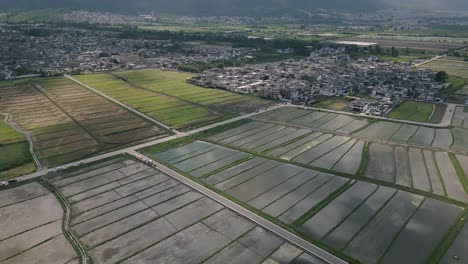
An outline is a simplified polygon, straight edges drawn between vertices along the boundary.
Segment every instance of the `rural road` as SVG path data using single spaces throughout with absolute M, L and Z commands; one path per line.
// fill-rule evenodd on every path
M 416 64 L 414 64 L 415 67 L 419 67 L 423 65 L 431 62 L 443 57 L 445 57 L 445 55 L 443 56 L 437 56 L 426 61 Z
M 266 229 L 274 233 L 285 240 L 305 250 L 310 254 L 329 264 L 345 264 L 346 262 L 297 236 L 290 232 L 246 209 L 219 194 L 191 180 L 186 177 L 159 163 L 155 162 L 157 169 L 197 191 L 212 199 L 230 209 L 247 218 Z M 151 159 L 135 151 L 130 151 L 127 153 L 140 160 L 151 160 Z

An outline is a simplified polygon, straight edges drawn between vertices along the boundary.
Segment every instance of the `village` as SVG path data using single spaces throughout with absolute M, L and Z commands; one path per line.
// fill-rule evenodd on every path
M 405 100 L 414 100 L 430 102 L 442 102 L 443 98 L 440 93 L 442 89 L 447 88 L 450 84 L 436 81 L 436 73 L 432 71 L 417 69 L 406 63 L 397 63 L 381 60 L 377 57 L 371 56 L 365 59 L 353 59 L 348 55 L 344 53 L 345 48 L 324 48 L 317 52 L 312 52 L 310 57 L 302 60 L 289 60 L 284 62 L 272 63 L 234 68 L 213 69 L 193 77 L 189 82 L 200 86 L 221 89 L 243 94 L 255 94 L 261 97 L 265 98 L 306 105 L 316 102 L 319 98 L 341 96 L 347 96 L 358 99 L 350 103 L 350 110 L 375 115 L 384 115 Z
M 162 40 L 128 39 L 119 37 L 118 33 L 109 31 L 93 31 L 74 29 L 56 30 L 47 25 L 16 25 L 0 24 L 0 80 L 4 80 L 40 76 L 54 76 L 66 73 L 77 74 L 91 72 L 113 71 L 122 69 L 159 68 L 177 69 L 180 65 L 185 64 L 235 59 L 244 56 L 246 49 L 181 43 L 176 41 Z

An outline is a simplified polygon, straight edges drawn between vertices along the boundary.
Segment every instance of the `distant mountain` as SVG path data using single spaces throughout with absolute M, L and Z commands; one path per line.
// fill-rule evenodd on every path
M 358 11 L 370 11 L 392 7 L 401 8 L 408 8 L 424 10 L 468 10 L 468 0 L 352 0 L 266 0 L 0 0 L 0 8 L 26 8 L 30 9 L 47 8 L 73 8 L 114 11 L 125 13 L 151 9 L 155 9 L 161 12 L 181 14 L 182 15 L 203 15 L 207 16 L 228 15 L 244 15 L 248 16 L 265 15 L 273 15 L 290 14 L 295 12 L 299 9 L 324 9 Z
M 374 0 L 329 0 L 325 1 L 321 0 L 0 0 L 0 8 L 26 8 L 30 9 L 47 8 L 75 8 L 114 11 L 127 12 L 138 11 L 146 9 L 155 9 L 161 12 L 189 15 L 219 16 L 224 15 L 246 16 L 265 15 L 280 15 L 286 12 L 297 12 L 298 9 L 315 9 L 319 8 L 343 10 L 374 10 L 384 5 Z

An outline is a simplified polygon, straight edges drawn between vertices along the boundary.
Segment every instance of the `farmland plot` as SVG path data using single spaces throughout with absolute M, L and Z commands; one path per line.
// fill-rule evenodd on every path
M 436 129 L 436 132 L 434 140 L 432 144 L 433 147 L 441 148 L 445 149 L 449 149 L 453 143 L 453 136 L 451 130 L 447 129 Z
M 413 136 L 409 141 L 408 143 L 417 145 L 430 146 L 431 146 L 434 139 L 435 134 L 435 130 L 433 128 L 423 127 L 421 125 Z
M 300 163 L 309 164 L 326 154 L 334 150 L 343 144 L 344 144 L 351 140 L 348 137 L 336 136 L 332 138 L 313 148 L 306 151 L 299 155 L 294 158 L 293 157 L 293 161 L 300 162 Z
M 352 175 L 358 174 L 357 173 L 360 167 L 365 142 L 360 140 L 356 142 L 352 148 L 344 155 L 341 158 L 335 165 L 332 169 L 334 171 L 343 172 Z
M 344 249 L 356 234 L 357 235 L 385 204 L 389 200 L 391 199 L 396 192 L 396 190 L 388 187 L 379 187 L 377 191 L 373 194 L 343 221 L 335 229 L 325 236 L 323 241 L 335 249 Z
M 329 134 L 315 134 L 310 137 L 305 138 L 304 140 L 300 140 L 289 145 L 284 147 L 283 150 L 288 150 L 279 156 L 279 158 L 287 160 L 291 160 L 301 154 L 308 150 L 309 150 L 329 139 L 333 137 L 333 135 Z M 311 141 L 303 142 L 306 140 L 310 140 Z M 276 149 L 275 152 L 277 151 Z
M 464 112 L 466 108 L 458 106 L 455 111 L 454 116 L 452 122 L 452 126 L 464 128 L 468 128 L 468 112 Z
M 328 153 L 317 159 L 311 163 L 312 166 L 321 168 L 326 169 L 331 169 L 343 156 L 345 154 L 353 147 L 356 142 L 356 139 L 352 139 Z
M 117 73 L 118 76 L 122 77 L 131 83 L 149 90 L 176 97 L 194 104 L 205 106 L 214 109 L 219 109 L 230 112 L 239 113 L 246 113 L 253 112 L 258 109 L 272 105 L 271 101 L 265 100 L 258 98 L 254 98 L 216 89 L 208 89 L 187 83 L 186 80 L 193 76 L 175 71 L 164 71 L 156 69 L 148 70 L 121 72 Z
M 424 157 L 421 149 L 411 148 L 409 150 L 409 157 L 411 168 L 411 172 L 413 183 L 414 188 L 426 191 L 431 191 L 431 186 L 427 169 L 425 163 Z
M 416 126 L 411 125 L 403 124 L 400 128 L 391 138 L 391 140 L 397 142 L 404 143 L 408 142 L 409 139 L 412 138 L 418 129 L 418 127 Z
M 0 228 L 3 230 L 0 236 L 0 261 L 11 264 L 22 263 L 66 263 L 77 257 L 77 255 L 72 247 L 62 233 L 62 221 L 63 211 L 61 205 L 56 199 L 54 195 L 38 183 L 31 183 L 1 191 L 0 196 L 5 198 L 0 206 Z
M 352 256 L 365 263 L 376 263 L 379 258 L 383 255 L 395 236 L 423 201 L 423 197 L 404 192 L 398 192 L 391 200 L 355 238 L 351 242 L 346 248 L 344 252 Z M 363 244 L 367 245 L 366 247 L 362 247 Z
M 137 163 L 124 159 L 115 159 L 112 163 L 99 164 L 90 170 L 82 169 L 62 175 L 56 175 L 60 180 L 77 177 L 78 181 L 69 180 L 70 184 L 61 186 L 63 192 L 83 178 L 106 178 L 118 171 L 125 175 L 123 179 L 118 177 L 112 179 L 119 185 L 110 191 L 121 194 L 113 199 L 106 199 L 110 192 L 106 191 L 99 195 L 73 202 L 72 206 L 93 199 L 89 207 L 77 207 L 72 213 L 71 227 L 87 249 L 93 263 L 219 263 L 226 260 L 254 263 L 261 263 L 270 257 L 288 260 L 281 263 L 290 263 L 298 254 L 304 254 L 302 250 L 295 247 L 243 217 L 226 208 L 220 204 L 157 170 L 152 168 L 152 175 L 141 180 L 121 182 L 125 179 L 141 173 Z M 96 189 L 96 180 L 80 183 L 83 193 Z M 306 254 L 305 258 L 313 258 Z
M 202 124 L 223 118 L 225 114 L 219 111 L 211 110 L 201 106 L 193 104 L 172 96 L 149 90 L 139 88 L 119 78 L 109 74 L 97 74 L 91 75 L 76 76 L 78 80 L 123 103 L 155 119 L 160 121 L 169 126 L 176 128 L 185 128 L 196 125 Z
M 401 263 L 405 262 L 412 263 L 423 263 L 427 258 L 448 229 L 463 210 L 459 207 L 451 205 L 432 199 L 426 199 L 410 220 L 401 231 L 386 253 L 382 258 L 381 263 Z
M 382 122 L 377 122 L 358 132 L 355 135 L 364 137 L 372 139 L 380 139 L 387 140 L 391 138 L 400 128 L 401 124 L 391 122 L 381 121 Z
M 365 174 L 366 177 L 373 178 L 381 180 L 388 182 L 395 182 L 395 170 L 394 151 L 392 146 L 376 143 L 372 143 L 369 148 L 369 159 L 367 168 Z
M 436 163 L 441 173 L 445 188 L 448 197 L 461 201 L 468 202 L 468 194 L 464 190 L 463 186 L 458 176 L 455 168 L 452 162 L 449 157 L 448 153 L 442 152 L 434 152 Z
M 30 131 L 33 137 L 35 149 L 40 159 L 44 161 L 45 165 L 55 165 L 74 160 L 93 154 L 100 151 L 159 137 L 166 133 L 150 123 L 118 107 L 101 97 L 76 84 L 65 78 L 53 78 L 44 80 L 32 80 L 30 85 L 2 89 L 1 92 L 7 100 L 3 111 L 11 112 L 15 121 L 24 129 Z
M 161 153 L 155 154 L 155 158 L 163 160 L 169 163 L 173 166 L 181 170 L 189 173 L 196 177 L 200 177 L 216 170 L 220 168 L 246 158 L 250 155 L 245 153 L 230 149 L 203 142 L 198 141 L 191 144 L 182 146 L 178 148 L 172 149 Z M 196 151 L 210 145 L 215 148 L 208 148 L 206 152 Z M 183 157 L 179 159 L 177 155 L 181 155 Z
M 341 222 L 365 200 L 376 191 L 377 186 L 373 184 L 362 182 L 357 182 L 336 199 L 335 199 L 317 214 L 315 215 L 302 225 L 300 229 L 310 236 L 318 240 L 322 238 Z
M 465 151 L 468 150 L 468 129 L 458 128 L 452 128 L 452 130 L 454 141 L 452 147 L 454 149 L 461 150 Z
M 399 146 L 395 147 L 395 164 L 397 164 L 396 169 L 396 184 L 402 185 L 404 186 L 411 187 L 412 185 L 412 181 L 410 165 L 409 157 L 407 149 L 403 147 Z

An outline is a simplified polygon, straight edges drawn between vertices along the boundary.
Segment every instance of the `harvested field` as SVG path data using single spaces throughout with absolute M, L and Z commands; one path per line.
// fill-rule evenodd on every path
M 22 129 L 30 132 L 34 142 L 35 150 L 44 165 L 51 166 L 73 161 L 99 152 L 121 146 L 152 139 L 162 136 L 165 132 L 143 119 L 115 105 L 110 102 L 65 78 L 52 78 L 32 80 L 28 83 L 0 89 L 0 96 L 6 99 L 0 108 L 1 111 L 12 114 L 13 120 Z

